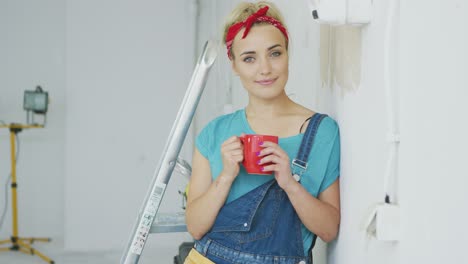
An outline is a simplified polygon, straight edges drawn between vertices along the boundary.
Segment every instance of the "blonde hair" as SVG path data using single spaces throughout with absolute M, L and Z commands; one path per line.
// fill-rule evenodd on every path
M 282 23 L 284 27 L 287 31 L 287 28 L 284 22 L 284 19 L 276 5 L 270 2 L 266 1 L 258 1 L 254 3 L 248 2 L 242 2 L 237 5 L 231 12 L 227 17 L 223 30 L 223 38 L 222 40 L 225 45 L 226 43 L 226 36 L 230 27 L 235 24 L 239 22 L 245 21 L 248 17 L 255 13 L 260 9 L 266 6 L 270 7 L 269 8 L 266 15 L 273 18 L 277 20 Z M 268 22 L 258 22 L 258 24 L 263 24 Z M 286 48 L 288 46 L 286 42 Z

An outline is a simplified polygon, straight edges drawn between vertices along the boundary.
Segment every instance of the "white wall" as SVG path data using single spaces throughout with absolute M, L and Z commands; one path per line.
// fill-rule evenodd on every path
M 338 241 L 332 244 L 329 263 L 466 263 L 468 259 L 463 249 L 467 242 L 467 229 L 465 224 L 468 218 L 465 208 L 468 197 L 464 188 L 468 183 L 463 165 L 464 152 L 468 144 L 466 137 L 467 127 L 463 114 L 468 111 L 465 101 L 467 97 L 466 71 L 468 60 L 466 27 L 468 10 L 465 2 L 452 1 L 402 1 L 394 26 L 392 49 L 392 85 L 396 89 L 401 135 L 399 167 L 397 183 L 397 200 L 401 207 L 401 219 L 403 235 L 399 243 L 387 243 L 364 239 L 364 233 L 358 229 L 369 206 L 382 200 L 384 164 L 387 157 L 386 130 L 383 72 L 383 37 L 388 9 L 388 2 L 374 1 L 372 24 L 363 29 L 362 84 L 356 92 L 340 95 L 338 86 L 333 87 L 334 91 L 331 95 L 335 100 L 334 108 L 341 128 L 342 152 L 342 223 Z
M 65 239 L 66 250 L 90 251 L 107 250 L 122 251 L 128 240 L 135 220 L 148 188 L 191 75 L 194 62 L 193 33 L 190 9 L 183 1 L 13 1 L 1 0 L 0 5 L 0 120 L 7 122 L 25 122 L 26 115 L 22 109 L 23 90 L 33 90 L 38 83 L 51 95 L 47 128 L 20 132 L 21 149 L 18 167 L 18 186 L 19 229 L 22 236 L 49 236 L 58 241 Z M 171 261 L 181 241 L 191 241 L 190 237 L 183 233 L 151 236 L 147 245 L 150 256 L 156 246 L 163 249 L 157 257 L 166 262 Z M 0 130 L 0 161 L 1 211 L 3 207 L 4 184 L 10 171 L 9 140 L 7 129 Z M 176 191 L 184 189 L 187 179 L 171 179 L 161 208 L 162 212 L 181 211 L 181 198 Z M 11 235 L 11 210 L 9 210 L 3 227 L 0 231 L 3 240 Z M 191 140 L 184 145 L 182 156 L 189 160 L 191 152 Z
M 357 90 L 350 90 L 339 87 L 335 84 L 325 97 L 330 96 L 334 99 L 331 109 L 340 126 L 342 159 L 341 164 L 341 213 L 342 219 L 338 240 L 329 245 L 329 263 L 398 263 L 393 246 L 382 243 L 374 243 L 368 240 L 362 226 L 364 221 L 373 205 L 383 201 L 384 197 L 383 188 L 387 157 L 387 123 L 384 78 L 384 41 L 387 13 L 387 2 L 374 1 L 372 23 L 362 28 L 361 84 Z M 398 54 L 393 41 L 390 57 L 394 58 Z M 391 36 L 397 35 L 396 29 Z
M 467 209 L 468 195 L 466 188 L 468 181 L 466 170 L 466 150 L 468 146 L 468 126 L 466 122 L 468 91 L 467 71 L 468 67 L 468 35 L 466 31 L 468 23 L 468 5 L 466 1 L 449 0 L 449 1 L 401 1 L 400 51 L 401 129 L 402 133 L 400 179 L 402 217 L 405 234 L 400 246 L 401 263 L 468 263 L 465 247 L 468 243 L 468 213 Z
M 75 250 L 103 250 L 122 249 L 126 244 L 148 188 L 192 73 L 193 57 L 192 46 L 189 8 L 181 1 L 69 1 L 67 7 L 67 112 L 66 131 L 65 234 L 65 248 Z M 182 211 L 177 189 L 184 189 L 184 179 L 173 179 L 172 183 L 180 183 L 169 187 L 163 200 L 161 211 Z M 190 239 L 187 234 L 157 235 L 150 237 L 152 247 L 168 248 L 172 257 L 181 241 Z
M 17 165 L 19 228 L 19 235 L 25 237 L 50 237 L 61 240 L 64 233 L 64 194 L 63 190 L 65 175 L 64 158 L 65 100 L 65 2 L 58 0 L 32 1 L 0 0 L 0 119 L 7 123 L 26 123 L 26 114 L 23 108 L 23 90 L 34 90 L 37 85 L 41 85 L 44 90 L 48 91 L 51 101 L 47 118 L 47 125 L 45 129 L 31 129 L 19 133 L 20 143 L 19 161 Z M 5 183 L 10 172 L 10 151 L 9 132 L 5 129 L 0 129 L 0 215 L 4 208 Z M 1 240 L 12 236 L 11 215 L 11 197 L 8 191 L 8 209 L 4 225 L 0 231 Z M 40 117 L 35 121 L 41 121 Z

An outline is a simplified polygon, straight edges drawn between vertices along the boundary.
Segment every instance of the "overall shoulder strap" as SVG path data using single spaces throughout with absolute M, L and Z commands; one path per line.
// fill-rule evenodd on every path
M 302 174 L 306 171 L 308 158 L 312 148 L 318 128 L 321 122 L 328 115 L 324 114 L 316 113 L 312 117 L 308 125 L 300 145 L 298 153 L 296 157 L 292 162 L 292 171 L 293 177 L 297 180 L 295 181 L 300 181 Z M 312 262 L 312 250 L 316 241 L 317 237 L 316 234 L 308 251 L 309 258 Z
M 298 153 L 296 157 L 292 162 L 292 173 L 296 181 L 300 181 L 300 178 L 307 168 L 307 163 L 309 155 L 313 146 L 314 140 L 319 126 L 321 122 L 327 115 L 325 114 L 315 113 L 310 120 L 301 142 Z

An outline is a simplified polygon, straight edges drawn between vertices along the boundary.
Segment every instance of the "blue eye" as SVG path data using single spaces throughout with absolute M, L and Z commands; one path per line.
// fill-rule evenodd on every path
M 249 63 L 253 62 L 254 60 L 254 58 L 252 57 L 245 57 L 243 60 L 244 62 Z
M 271 56 L 274 57 L 279 57 L 282 53 L 278 51 L 275 51 L 271 53 Z

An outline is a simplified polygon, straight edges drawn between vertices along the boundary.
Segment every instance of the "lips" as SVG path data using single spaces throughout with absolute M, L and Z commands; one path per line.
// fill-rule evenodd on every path
M 265 86 L 273 84 L 277 79 L 278 78 L 275 78 L 271 79 L 267 79 L 255 81 L 256 83 L 261 85 L 265 85 Z

